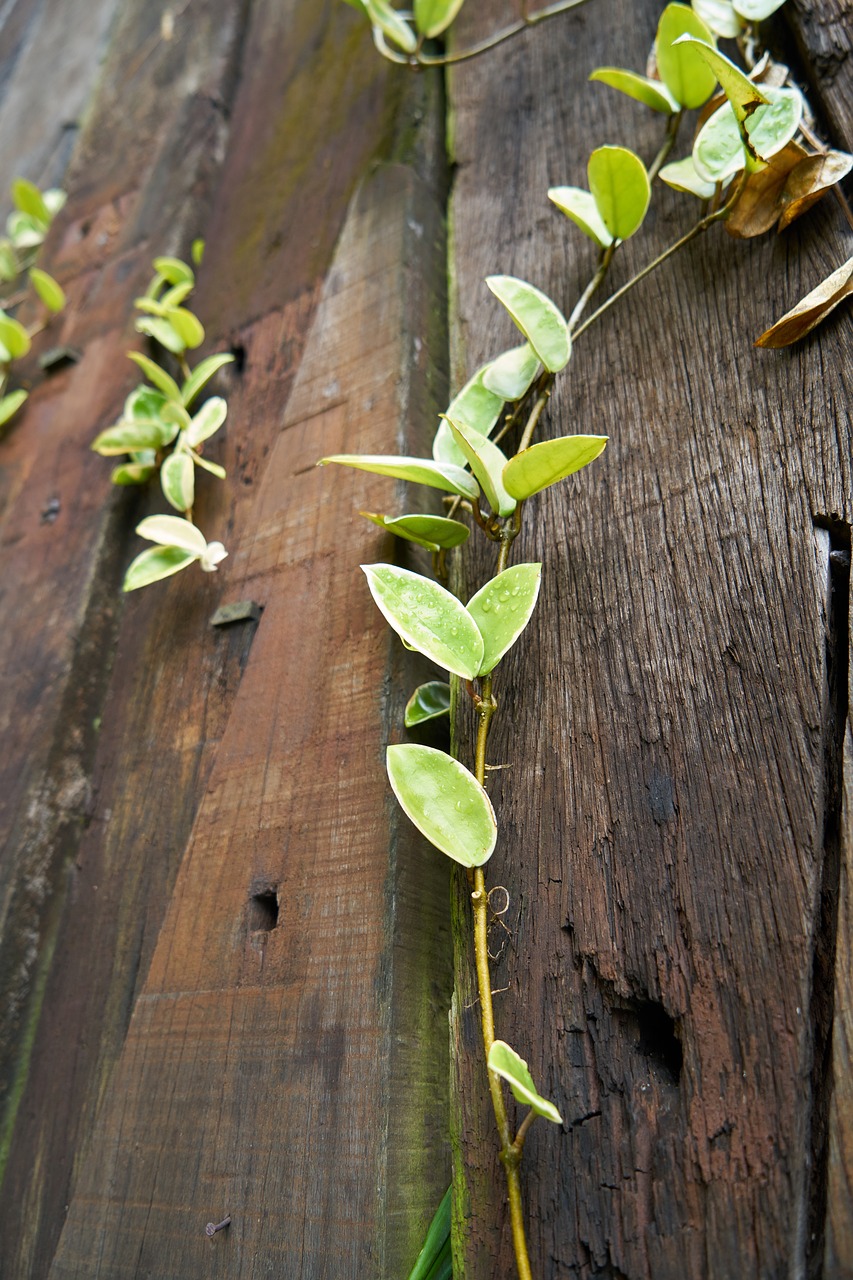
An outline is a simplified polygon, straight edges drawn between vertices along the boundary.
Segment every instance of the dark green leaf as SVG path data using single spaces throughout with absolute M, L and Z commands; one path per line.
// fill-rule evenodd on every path
M 446 682 L 432 681 L 421 685 L 414 691 L 406 706 L 404 719 L 405 727 L 410 728 L 424 722 L 450 713 L 450 686 Z
M 451 1202 L 452 1188 L 449 1186 L 433 1218 L 414 1267 L 407 1280 L 439 1280 L 439 1276 L 435 1272 L 435 1268 L 450 1241 L 451 1225 Z

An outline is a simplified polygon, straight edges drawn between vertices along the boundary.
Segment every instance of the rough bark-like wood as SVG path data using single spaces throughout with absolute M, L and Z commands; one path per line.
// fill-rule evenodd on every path
M 820 1222 L 813 1233 L 809 1170 L 828 1082 L 812 1105 L 813 1048 L 825 1028 L 825 968 L 832 941 L 821 936 L 820 895 L 831 879 L 824 835 L 827 748 L 826 557 L 813 527 L 821 515 L 849 525 L 851 481 L 841 315 L 799 347 L 767 358 L 750 341 L 845 256 L 836 210 L 828 205 L 782 238 L 734 245 L 721 233 L 693 244 L 582 338 L 551 402 L 546 434 L 609 433 L 611 444 L 595 467 L 532 501 L 516 558 L 544 560 L 544 591 L 532 626 L 501 672 L 491 760 L 513 764 L 490 783 L 502 832 L 489 880 L 509 887 L 512 940 L 496 973 L 498 1031 L 529 1060 L 535 1080 L 560 1106 L 567 1127 L 534 1126 L 524 1154 L 534 1272 L 541 1277 L 770 1277 L 802 1275 L 819 1265 Z M 586 155 L 603 141 L 627 143 L 651 159 L 661 127 L 638 107 L 586 78 L 597 64 L 643 67 L 660 6 L 624 4 L 583 9 L 451 74 L 456 176 L 452 202 L 454 383 L 514 340 L 512 328 L 481 282 L 495 270 L 528 278 L 570 308 L 595 267 L 592 247 L 546 200 L 549 184 L 585 184 Z M 456 1082 L 456 1120 L 467 1158 L 458 1185 L 459 1246 L 470 1278 L 512 1273 L 501 1177 L 475 1044 L 477 1011 L 464 975 L 457 991 L 456 1038 L 464 1054 Z M 662 192 L 645 233 L 619 251 L 611 276 L 614 287 L 688 226 L 695 209 Z M 468 16 L 459 43 L 501 24 L 507 7 L 494 3 Z M 470 557 L 469 588 L 477 587 L 492 559 Z
M 850 147 L 853 143 L 853 24 L 849 0 L 792 0 L 786 12 L 805 63 L 806 73 L 832 132 L 837 145 Z

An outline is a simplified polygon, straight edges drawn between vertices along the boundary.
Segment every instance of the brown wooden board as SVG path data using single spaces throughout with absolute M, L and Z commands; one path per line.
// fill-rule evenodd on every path
M 779 239 L 734 244 L 719 231 L 692 245 L 582 337 L 552 399 L 545 434 L 592 432 L 612 437 L 595 466 L 527 504 L 536 525 L 523 535 L 514 558 L 544 560 L 544 591 L 532 626 L 501 672 L 490 759 L 510 766 L 489 783 L 502 832 L 489 877 L 509 890 L 511 939 L 495 974 L 498 1031 L 529 1061 L 537 1085 L 560 1106 L 566 1126 L 535 1125 L 526 1143 L 525 1178 L 535 1275 L 543 1277 L 729 1277 L 816 1274 L 821 1255 L 820 1184 L 827 1158 L 821 1132 L 830 1083 L 813 1052 L 826 1035 L 834 938 L 822 934 L 821 891 L 832 898 L 833 856 L 826 830 L 838 753 L 827 688 L 847 649 L 846 625 L 828 646 L 828 551 L 849 548 L 850 476 L 848 327 L 843 314 L 791 352 L 757 352 L 751 340 L 849 254 L 836 207 L 827 205 Z M 586 156 L 605 141 L 632 146 L 650 161 L 662 139 L 659 119 L 587 77 L 598 64 L 644 67 L 660 6 L 613 3 L 586 7 L 451 73 L 449 90 L 455 169 L 451 214 L 454 385 L 513 341 L 513 329 L 481 281 L 495 271 L 528 278 L 569 309 L 596 267 L 593 247 L 546 200 L 550 184 L 586 185 Z M 457 1250 L 469 1278 L 511 1274 L 508 1229 L 477 1040 L 477 1010 L 468 980 L 467 904 L 460 888 L 455 1122 L 464 1155 L 456 1180 Z M 615 287 L 689 225 L 694 212 L 663 192 L 646 233 L 620 250 L 611 275 Z M 472 8 L 457 38 L 459 46 L 502 25 L 509 7 L 494 3 Z M 467 588 L 479 586 L 492 554 L 467 558 Z

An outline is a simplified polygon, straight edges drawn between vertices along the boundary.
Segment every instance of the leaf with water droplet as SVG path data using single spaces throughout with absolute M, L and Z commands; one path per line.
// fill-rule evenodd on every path
M 535 444 L 510 459 L 504 470 L 503 479 L 507 491 L 519 500 L 525 499 L 586 466 L 601 454 L 608 440 L 607 436 L 573 435 Z
M 535 1113 L 554 1123 L 562 1124 L 562 1117 L 554 1104 L 542 1097 L 536 1089 L 527 1064 L 505 1041 L 495 1040 L 489 1051 L 487 1064 L 489 1069 L 507 1081 L 516 1100 L 531 1107 Z
M 512 566 L 485 584 L 470 600 L 467 607 L 483 638 L 484 653 L 478 674 L 482 676 L 491 672 L 528 624 L 538 597 L 541 580 L 541 563 L 528 563 Z
M 421 685 L 414 691 L 406 706 L 404 719 L 405 727 L 410 728 L 429 720 L 449 714 L 450 706 L 450 686 L 446 682 L 432 681 Z
M 497 824 L 492 805 L 483 787 L 463 765 L 442 751 L 415 744 L 399 744 L 387 748 L 387 770 L 394 793 L 407 816 L 435 847 L 457 862 L 467 867 L 482 866 L 492 854 L 497 838 Z
M 483 641 L 475 622 L 462 604 L 453 595 L 438 584 L 412 571 L 385 564 L 362 566 L 375 602 L 392 627 L 403 640 L 445 669 L 471 680 L 477 675 L 483 655 Z

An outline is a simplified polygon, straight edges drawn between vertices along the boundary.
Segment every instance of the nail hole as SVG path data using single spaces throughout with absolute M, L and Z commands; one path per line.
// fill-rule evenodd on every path
M 277 891 L 275 886 L 265 885 L 261 887 L 256 887 L 252 893 L 249 902 L 249 927 L 252 932 L 269 932 L 275 929 L 278 923 L 279 903 Z

